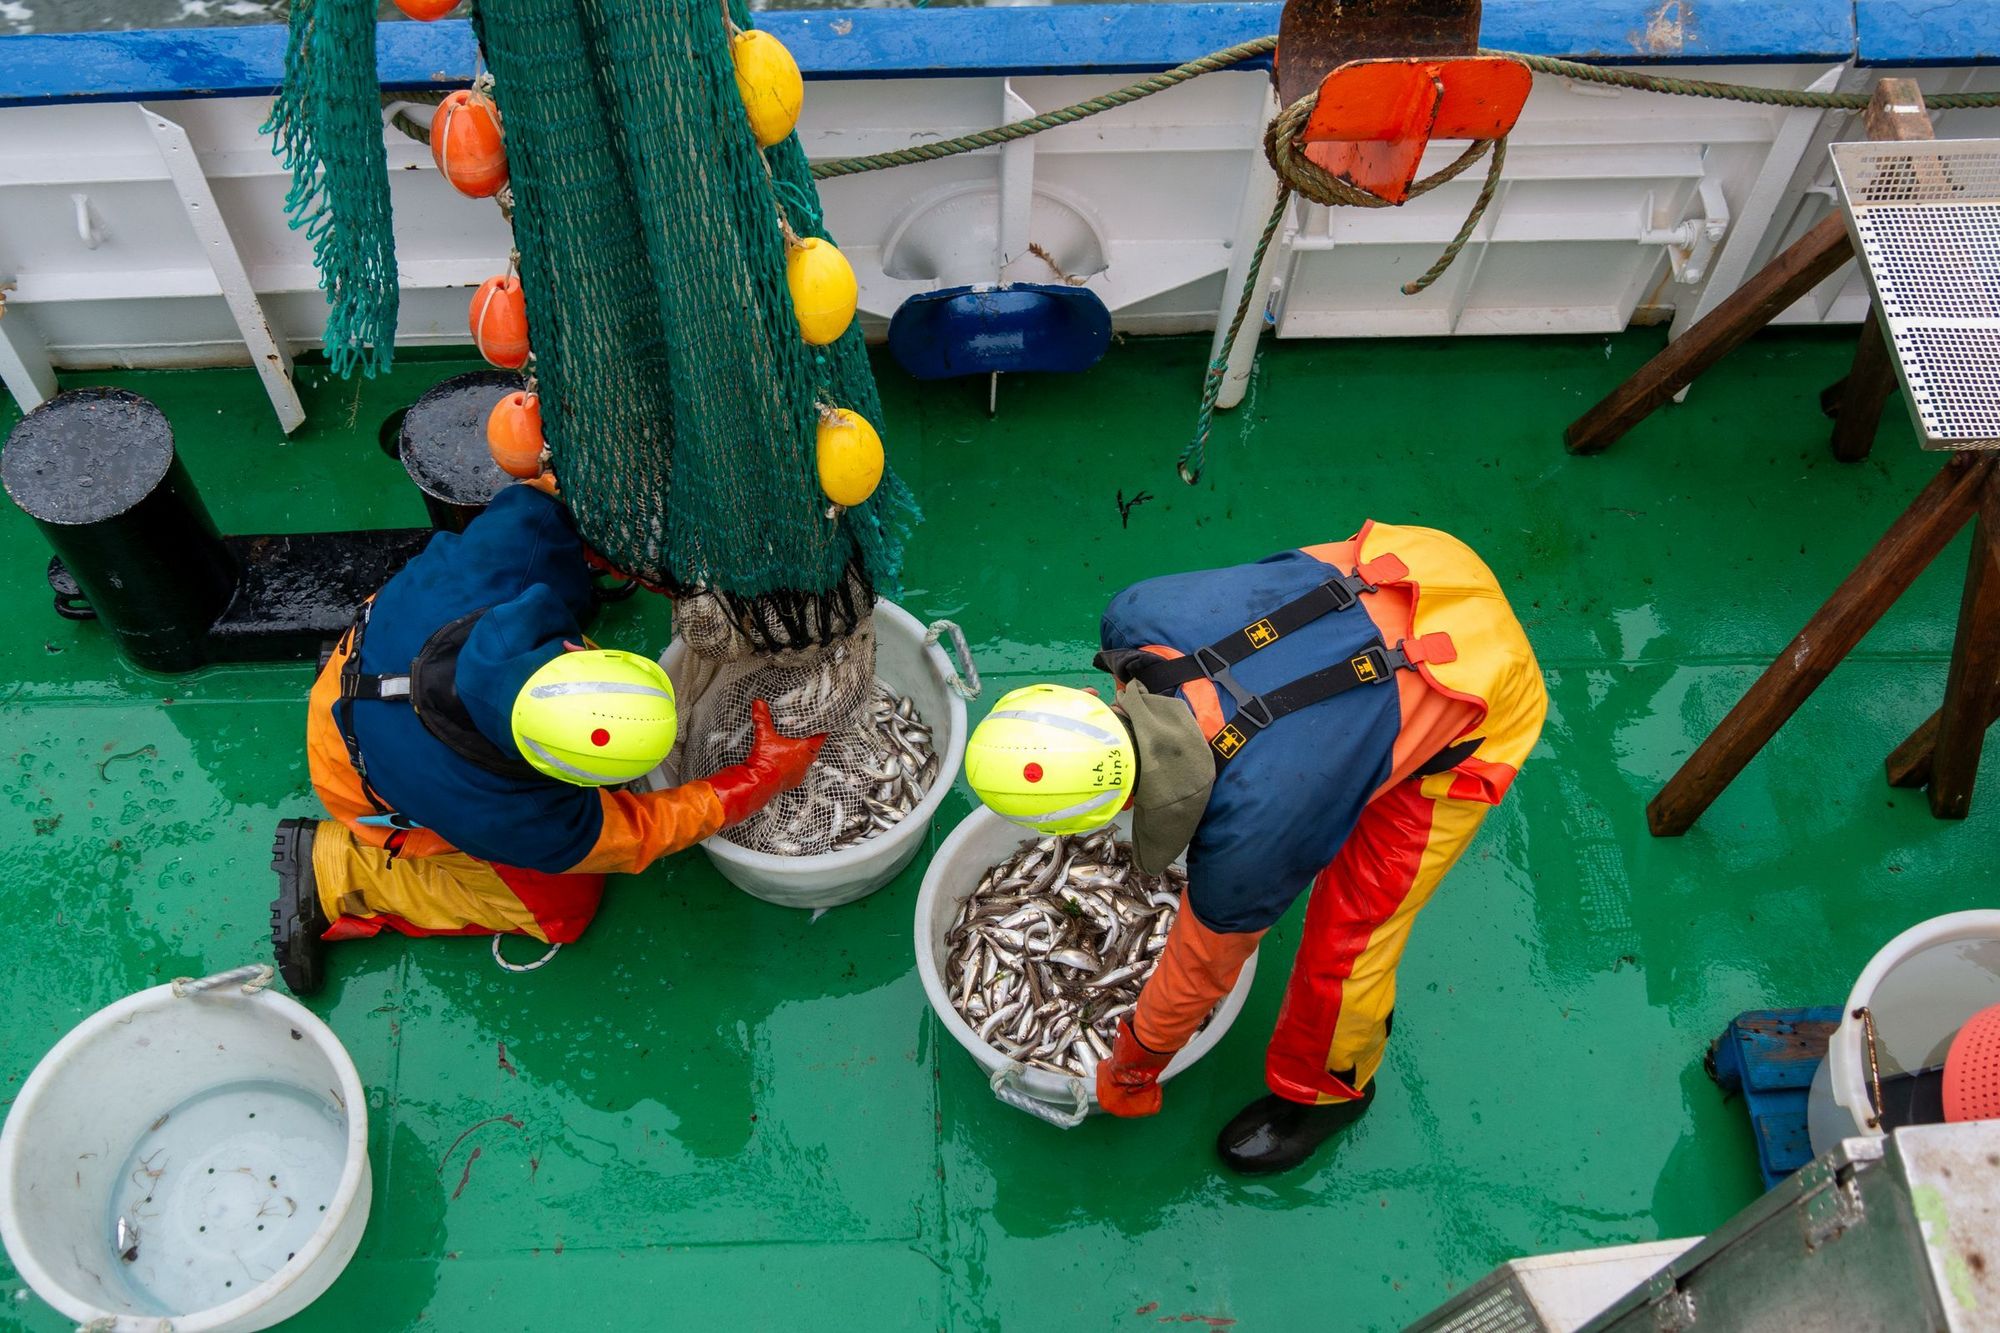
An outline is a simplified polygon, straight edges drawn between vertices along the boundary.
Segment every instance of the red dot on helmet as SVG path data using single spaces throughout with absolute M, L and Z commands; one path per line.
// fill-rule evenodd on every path
M 611 738 L 607 729 L 599 728 L 592 732 L 591 739 L 593 745 L 600 747 L 607 745 Z
M 1033 783 L 1041 781 L 1044 775 L 1042 767 L 1037 763 L 1030 762 L 1023 768 L 1023 776 L 1026 781 Z

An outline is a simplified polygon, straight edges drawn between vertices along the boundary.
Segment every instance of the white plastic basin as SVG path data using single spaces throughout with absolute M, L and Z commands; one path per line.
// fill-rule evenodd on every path
M 1856 1015 L 1866 1007 L 1874 1022 L 1877 1069 L 1882 1077 L 1940 1066 L 1952 1037 L 1970 1016 L 2000 1001 L 2000 910 L 1974 910 L 1945 915 L 1920 923 L 1894 938 L 1869 961 L 1847 999 L 1843 1019 L 1830 1040 L 1827 1055 L 1815 1077 L 1808 1101 L 1808 1132 L 1815 1154 L 1827 1152 L 1845 1138 L 1882 1136 L 1873 1108 L 1866 1026 Z
M 942 1025 L 987 1071 L 995 1095 L 1007 1104 L 1068 1128 L 1097 1109 L 1093 1089 L 1082 1080 L 1027 1067 L 985 1042 L 954 1008 L 944 983 L 945 937 L 983 872 L 1011 856 L 1025 840 L 1038 836 L 982 807 L 977 808 L 942 844 L 926 872 L 915 907 L 915 944 L 919 973 L 927 996 Z M 1204 1028 L 1171 1061 L 1161 1076 L 1164 1082 L 1191 1066 L 1219 1043 L 1241 1011 L 1254 979 L 1256 960 L 1254 953 Z M 1115 826 L 1129 838 L 1130 814 L 1121 812 Z
M 255 969 L 240 969 L 231 984 L 177 998 L 171 985 L 141 991 L 94 1014 L 60 1040 L 29 1075 L 0 1132 L 0 1238 L 21 1277 L 38 1296 L 82 1326 L 121 1333 L 242 1333 L 271 1326 L 307 1307 L 339 1276 L 358 1246 L 372 1200 L 365 1094 L 352 1062 L 328 1027 L 294 1000 L 266 989 L 246 995 L 239 984 Z M 127 1219 L 134 1258 L 120 1255 L 118 1219 Z

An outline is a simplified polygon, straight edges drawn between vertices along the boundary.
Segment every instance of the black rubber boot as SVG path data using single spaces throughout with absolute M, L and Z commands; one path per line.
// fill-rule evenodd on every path
M 288 818 L 278 823 L 273 845 L 272 869 L 277 873 L 279 884 L 278 897 L 271 903 L 271 931 L 276 967 L 292 994 L 305 997 L 319 992 L 325 984 L 325 943 L 322 936 L 330 924 L 320 904 L 312 866 L 312 849 L 318 820 Z
M 1372 1102 L 1373 1084 L 1356 1100 L 1320 1105 L 1304 1104 L 1271 1093 L 1251 1103 L 1225 1126 L 1217 1138 L 1217 1151 L 1226 1167 L 1243 1174 L 1267 1174 L 1285 1171 L 1304 1163 L 1320 1145 L 1358 1120 Z

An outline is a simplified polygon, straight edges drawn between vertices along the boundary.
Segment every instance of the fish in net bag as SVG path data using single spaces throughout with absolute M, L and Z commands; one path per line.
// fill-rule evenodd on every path
M 720 835 L 750 850 L 789 857 L 814 856 L 858 845 L 904 819 L 939 777 L 941 762 L 934 748 L 932 729 L 908 699 L 877 678 L 872 593 L 851 573 L 840 597 L 814 599 L 805 626 L 781 616 L 778 603 L 766 597 L 746 602 L 702 590 L 674 601 L 674 639 L 661 659 L 675 690 L 682 723 L 667 768 L 682 781 L 702 778 L 747 757 L 752 739 L 751 705 L 758 698 L 768 702 L 776 729 L 789 736 L 825 734 L 827 739 L 803 783 Z

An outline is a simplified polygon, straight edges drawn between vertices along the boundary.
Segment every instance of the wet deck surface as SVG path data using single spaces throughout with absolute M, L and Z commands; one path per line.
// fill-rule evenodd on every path
M 1480 549 L 1509 590 L 1546 669 L 1552 708 L 1538 754 L 1416 928 L 1377 1107 L 1346 1140 L 1294 1175 L 1248 1184 L 1212 1167 L 1213 1131 L 1254 1094 L 1301 910 L 1271 934 L 1250 1006 L 1214 1055 L 1172 1085 L 1160 1118 L 1056 1132 L 994 1102 L 974 1065 L 931 1020 L 911 962 L 911 911 L 920 871 L 820 921 L 745 898 L 692 853 L 614 886 L 593 932 L 532 977 L 497 972 L 482 941 L 342 945 L 318 1010 L 347 1043 L 369 1088 L 376 1203 L 359 1259 L 296 1329 L 534 1329 L 629 1326 L 1139 1330 L 1168 1322 L 1256 1329 L 1399 1327 L 1509 1256 L 1702 1232 L 1751 1199 L 1757 1177 L 1748 1124 L 1701 1073 L 1703 1048 L 1743 1008 L 1837 1002 L 1873 948 L 1913 921 L 1985 900 L 2000 817 L 2000 769 L 1963 825 L 1933 822 L 1920 796 L 1884 786 L 1880 758 L 1938 702 L 1966 548 L 1953 548 L 1687 838 L 1650 839 L 1642 805 L 1933 470 L 1896 412 L 1872 461 L 1832 463 L 1814 396 L 1846 367 L 1847 337 L 1768 336 L 1601 459 L 1566 458 L 1560 427 L 1659 345 L 1657 332 L 1609 340 L 1283 345 L 1267 353 L 1250 403 L 1217 431 L 1209 484 L 1187 491 L 1170 472 L 1188 425 L 1206 340 L 1123 344 L 1088 377 L 1003 382 L 997 421 L 984 417 L 984 384 L 917 387 L 885 367 L 890 449 L 929 513 L 910 553 L 906 606 L 965 624 L 992 692 L 1041 676 L 1086 683 L 1096 615 L 1109 593 L 1140 577 L 1347 535 L 1366 517 L 1447 527 Z M 1 510 L 0 908 L 9 924 L 0 1064 L 6 1098 L 63 1030 L 128 991 L 263 955 L 272 822 L 314 810 L 300 747 L 309 668 L 229 668 L 169 681 L 123 668 L 98 630 L 49 613 L 39 535 L 11 505 Z M 374 444 L 378 421 L 463 363 L 413 360 L 359 389 L 306 370 L 313 427 L 282 443 L 249 372 L 94 375 L 157 400 L 225 532 L 421 524 L 419 494 Z M 665 608 L 645 598 L 606 617 L 599 639 L 657 651 Z M 68 1328 L 0 1265 L 0 1327 Z M 932 844 L 970 807 L 962 790 L 948 799 Z M 1120 526 L 1118 491 L 1154 493 Z

